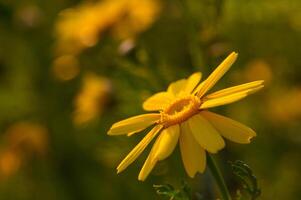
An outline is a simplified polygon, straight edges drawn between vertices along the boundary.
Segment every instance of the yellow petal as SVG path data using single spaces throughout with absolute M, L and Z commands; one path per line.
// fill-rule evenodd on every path
M 196 114 L 188 120 L 189 127 L 194 137 L 199 144 L 205 149 L 211 153 L 216 153 L 217 151 L 222 149 L 225 145 L 223 138 L 222 138 L 214 127 L 203 117 L 199 114 Z
M 204 102 L 200 107 L 200 109 L 206 109 L 223 105 L 229 104 L 235 102 L 244 98 L 250 94 L 251 94 L 263 88 L 263 86 L 262 85 L 257 87 L 249 89 L 239 92 L 223 96 L 215 98 L 210 99 L 204 98 L 205 101 Z
M 138 129 L 140 130 L 133 131 L 127 134 L 128 138 L 129 137 L 135 134 L 136 133 L 140 132 L 144 130 L 144 128 L 142 129 Z
M 204 80 L 203 82 L 199 83 L 199 85 L 193 90 L 192 94 L 196 95 L 198 92 L 203 86 L 205 82 Z
M 193 178 L 197 172 L 204 172 L 206 165 L 206 155 L 205 151 L 197 142 L 193 136 L 190 130 L 189 126 L 187 122 L 185 122 L 181 124 L 181 132 L 179 140 L 181 155 L 185 170 L 189 176 L 189 177 Z
M 150 173 L 155 166 L 157 162 L 157 161 L 153 159 L 155 150 L 157 149 L 159 144 L 160 144 L 160 135 L 156 140 L 151 150 L 151 151 L 148 156 L 138 176 L 138 180 L 143 181 L 147 178 Z
M 108 132 L 108 135 L 116 135 L 127 134 L 132 132 L 136 132 L 140 130 L 142 130 L 153 124 L 160 119 L 161 115 L 156 113 L 151 113 L 153 114 L 144 114 L 136 116 L 123 120 L 112 125 L 112 126 Z
M 160 125 L 156 126 L 140 141 L 136 146 L 122 161 L 117 168 L 117 173 L 119 173 L 128 167 L 131 163 L 137 159 L 137 158 L 143 151 L 151 141 L 159 132 L 162 128 L 162 127 L 163 126 Z
M 151 111 L 162 110 L 172 101 L 173 97 L 170 93 L 166 92 L 159 92 L 161 93 L 157 93 L 150 97 L 145 101 L 144 101 L 143 105 L 143 109 L 147 111 Z
M 177 96 L 185 89 L 185 86 L 187 81 L 186 79 L 182 79 L 171 83 L 168 88 L 167 91 L 167 92 L 176 97 Z
M 207 111 L 200 112 L 219 132 L 222 136 L 234 142 L 241 143 L 243 144 L 250 143 L 251 138 L 255 137 L 256 133 L 250 128 L 238 122 L 226 117 Z
M 232 52 L 218 67 L 214 70 L 204 82 L 202 86 L 203 87 L 197 88 L 199 89 L 197 93 L 198 96 L 201 97 L 214 86 L 219 79 L 226 73 L 237 58 L 238 53 Z
M 157 140 L 156 142 L 152 148 L 152 149 L 145 162 L 138 176 L 138 180 L 140 181 L 144 181 L 148 176 L 156 164 L 156 162 L 151 162 L 153 159 L 153 154 L 155 147 L 156 149 Z
M 240 100 L 248 95 L 244 94 L 233 94 L 231 95 L 227 95 L 229 96 L 222 97 L 211 99 L 205 100 L 205 101 L 200 107 L 200 109 L 206 109 L 223 105 L 232 103 L 236 101 Z
M 215 98 L 220 97 L 231 94 L 247 90 L 259 87 L 260 85 L 261 87 L 264 81 L 262 80 L 258 80 L 260 81 L 255 81 L 243 84 L 237 86 L 231 87 L 221 90 L 218 91 L 213 93 L 206 96 L 206 98 Z
M 138 180 L 143 181 L 145 180 L 156 164 L 157 162 L 166 158 L 171 154 L 176 146 L 179 136 L 180 132 L 179 127 L 179 125 L 175 125 L 167 128 L 163 130 L 157 139 L 141 170 L 138 177 Z
M 201 79 L 202 75 L 200 72 L 195 72 L 197 73 L 192 74 L 187 80 L 185 87 L 185 93 L 186 93 L 190 94 L 194 89 L 197 85 Z
M 159 141 L 158 147 L 155 149 L 154 158 L 152 159 L 157 160 L 162 160 L 168 157 L 173 151 L 178 141 L 179 136 L 180 132 L 180 128 L 179 125 L 174 125 L 164 129 L 161 133 L 158 139 Z

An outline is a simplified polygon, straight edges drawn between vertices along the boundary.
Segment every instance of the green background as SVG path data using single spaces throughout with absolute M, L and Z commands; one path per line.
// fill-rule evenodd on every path
M 181 180 L 186 180 L 192 188 L 193 192 L 200 192 L 206 199 L 213 199 L 219 196 L 215 184 L 208 170 L 192 179 L 185 174 L 178 148 L 168 159 L 159 163 L 145 182 L 138 182 L 137 177 L 149 148 L 123 173 L 117 176 L 115 168 L 121 160 L 135 145 L 145 133 L 130 137 L 123 136 L 109 137 L 106 132 L 114 122 L 143 112 L 141 104 L 151 94 L 165 89 L 171 81 L 187 77 L 193 72 L 201 71 L 205 78 L 232 50 L 239 53 L 238 60 L 213 90 L 260 79 L 266 80 L 264 89 L 242 101 L 212 110 L 244 123 L 256 130 L 258 136 L 248 145 L 235 144 L 228 141 L 225 149 L 218 153 L 216 157 L 231 191 L 234 196 L 239 186 L 227 161 L 242 160 L 249 164 L 256 175 L 262 192 L 260 199 L 287 199 L 294 200 L 301 199 L 300 179 L 301 159 L 300 155 L 301 143 L 300 127 L 301 77 L 301 1 L 265 0 L 240 1 L 236 0 L 174 0 L 161 0 L 162 10 L 158 17 L 150 27 L 137 35 L 134 48 L 125 54 L 118 54 L 118 48 L 121 41 L 107 34 L 93 47 L 85 49 L 78 57 L 80 65 L 80 74 L 70 81 L 58 81 L 51 72 L 54 58 L 54 48 L 56 37 L 54 29 L 60 11 L 83 3 L 77 0 L 54 0 L 50 1 L 38 0 L 19 1 L 0 0 L 0 153 L 8 148 L 7 130 L 16 123 L 23 122 L 39 124 L 47 130 L 46 151 L 41 155 L 30 151 L 25 154 L 22 146 L 22 164 L 8 176 L 0 176 L 0 199 L 26 200 L 33 199 L 54 199 L 58 200 L 91 199 L 165 199 L 156 195 L 152 185 L 156 184 L 169 183 L 179 187 Z M 83 77 L 86 72 L 92 72 L 107 79 L 111 85 L 101 112 L 92 120 L 80 126 L 76 126 L 72 121 L 75 99 L 80 90 Z M 27 14 L 33 18 L 26 18 Z

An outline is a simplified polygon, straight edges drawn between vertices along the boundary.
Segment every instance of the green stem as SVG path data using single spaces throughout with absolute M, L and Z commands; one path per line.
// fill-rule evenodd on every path
M 215 180 L 217 184 L 223 200 L 231 200 L 231 197 L 229 192 L 222 175 L 213 157 L 208 152 L 207 157 L 208 158 L 207 160 L 208 166 L 211 172 L 211 173 Z

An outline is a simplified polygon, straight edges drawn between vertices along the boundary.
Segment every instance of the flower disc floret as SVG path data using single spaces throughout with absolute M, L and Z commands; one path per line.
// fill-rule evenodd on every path
M 176 124 L 180 124 L 199 112 L 199 108 L 201 104 L 201 101 L 197 96 L 191 95 L 183 97 L 181 97 L 176 99 L 167 106 L 161 113 L 161 117 L 160 122 L 164 127 L 168 127 Z

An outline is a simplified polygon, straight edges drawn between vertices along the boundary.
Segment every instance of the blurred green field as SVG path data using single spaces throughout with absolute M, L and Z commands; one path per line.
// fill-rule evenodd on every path
M 194 72 L 201 71 L 205 78 L 232 50 L 239 53 L 238 60 L 212 91 L 259 79 L 265 80 L 265 89 L 239 102 L 212 110 L 250 126 L 258 133 L 250 145 L 241 145 L 227 141 L 226 148 L 216 155 L 232 194 L 235 195 L 239 185 L 231 172 L 228 161 L 242 160 L 249 164 L 256 175 L 262 192 L 261 200 L 301 200 L 300 182 L 301 178 L 301 137 L 300 133 L 301 105 L 301 1 L 265 0 L 242 1 L 234 0 L 72 0 L 54 0 L 50 1 L 36 0 L 0 0 L 0 199 L 9 200 L 54 199 L 58 200 L 91 199 L 165 199 L 156 194 L 152 185 L 166 183 L 178 186 L 186 179 L 193 191 L 202 193 L 205 199 L 215 199 L 218 195 L 217 188 L 208 170 L 192 179 L 186 175 L 178 149 L 167 159 L 159 163 L 145 182 L 138 182 L 137 177 L 150 147 L 125 171 L 117 176 L 115 168 L 126 154 L 140 141 L 145 132 L 132 137 L 121 136 L 109 137 L 106 132 L 114 122 L 143 112 L 141 103 L 153 93 L 165 90 L 170 82 L 187 77 Z

